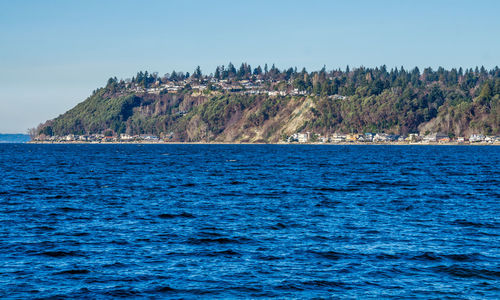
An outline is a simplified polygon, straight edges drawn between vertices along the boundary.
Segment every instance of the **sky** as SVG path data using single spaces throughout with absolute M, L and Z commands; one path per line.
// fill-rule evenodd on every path
M 198 64 L 205 74 L 212 73 L 217 65 L 249 63 L 252 67 L 274 63 L 278 68 L 305 67 L 310 71 L 321 69 L 325 64 L 328 69 L 363 66 L 414 67 L 450 68 L 483 66 L 490 69 L 500 64 L 500 1 L 463 1 L 459 0 L 409 1 L 315 1 L 272 0 L 236 1 L 166 1 L 96 1 L 92 0 L 72 1 L 22 1 L 0 0 L 0 133 L 25 133 L 27 129 L 58 116 L 85 99 L 97 88 L 104 86 L 109 77 L 130 78 L 140 71 L 157 72 L 162 75 L 173 70 L 192 73 Z

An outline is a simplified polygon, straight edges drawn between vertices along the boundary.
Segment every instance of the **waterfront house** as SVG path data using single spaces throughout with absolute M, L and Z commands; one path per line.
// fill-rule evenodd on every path
M 386 142 L 390 140 L 388 134 L 382 133 L 377 133 L 373 138 L 373 142 Z
M 359 134 L 348 134 L 346 137 L 346 141 L 352 142 L 356 142 L 359 138 Z
M 159 141 L 159 138 L 157 136 L 148 134 L 143 134 L 139 135 L 139 136 L 141 140 L 150 141 Z
M 412 142 L 416 142 L 421 140 L 421 138 L 418 133 L 410 133 L 407 139 L 408 141 Z
M 323 143 L 328 143 L 330 140 L 328 136 L 322 136 L 320 137 L 319 138 L 320 142 Z
M 473 134 L 469 137 L 469 141 L 472 143 L 477 142 L 482 142 L 484 141 L 486 137 L 484 135 L 480 134 Z
M 399 135 L 395 135 L 391 134 L 393 135 L 387 135 L 387 140 L 390 141 L 398 141 L 400 136 Z
M 301 143 L 307 143 L 309 140 L 309 132 L 305 132 L 307 133 L 298 133 L 297 138 L 298 142 Z
M 493 136 L 485 136 L 485 137 L 484 141 L 488 143 L 494 143 L 496 140 L 497 139 Z
M 376 134 L 370 133 L 365 133 L 363 137 L 364 141 L 367 142 L 372 142 L 375 135 Z
M 342 134 L 337 134 L 337 133 L 333 135 L 332 134 L 331 141 L 336 143 L 345 142 L 346 140 L 346 135 Z
M 440 139 L 449 138 L 447 134 L 441 133 L 432 133 L 423 137 L 423 141 L 429 143 L 434 143 L 439 141 Z
M 133 139 L 133 137 L 127 134 L 120 134 L 120 140 L 127 141 L 129 141 Z

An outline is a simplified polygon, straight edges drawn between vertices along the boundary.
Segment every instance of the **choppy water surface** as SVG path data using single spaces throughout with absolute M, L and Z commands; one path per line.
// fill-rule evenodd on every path
M 317 146 L 227 145 L 24 145 L 0 145 L 0 297 L 20 298 L 67 297 L 113 298 L 121 296 L 167 298 L 205 298 L 262 297 L 308 298 L 317 297 L 366 298 L 498 298 L 500 294 L 500 147 L 420 146 Z

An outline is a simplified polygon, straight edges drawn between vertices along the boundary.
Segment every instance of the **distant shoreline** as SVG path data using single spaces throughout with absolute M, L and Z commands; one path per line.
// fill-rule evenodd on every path
M 77 141 L 55 142 L 30 141 L 26 144 L 62 144 L 67 145 L 71 144 L 78 145 L 93 145 L 91 144 L 100 145 L 98 144 L 109 145 L 115 144 L 124 145 L 176 145 L 327 145 L 332 146 L 336 145 L 345 146 L 361 146 L 365 145 L 384 146 L 460 146 L 500 146 L 500 143 L 487 143 L 483 142 L 471 143 L 455 143 L 451 142 L 443 143 L 416 143 L 394 142 L 385 142 L 375 143 L 371 142 L 357 143 L 305 143 L 263 143 L 241 142 L 164 142 L 93 142 Z

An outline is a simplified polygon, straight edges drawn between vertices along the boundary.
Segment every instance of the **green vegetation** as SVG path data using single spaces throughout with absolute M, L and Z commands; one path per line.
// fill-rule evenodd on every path
M 376 132 L 403 134 L 418 132 L 444 132 L 454 137 L 472 133 L 500 134 L 500 71 L 498 67 L 489 71 L 483 68 L 469 69 L 433 70 L 427 67 L 422 73 L 418 68 L 408 71 L 402 68 L 389 70 L 384 66 L 377 68 L 362 68 L 340 70 L 308 72 L 304 69 L 299 72 L 294 67 L 281 71 L 273 65 L 270 69 L 266 66 L 253 69 L 247 64 L 242 64 L 238 69 L 231 63 L 227 66 L 218 66 L 212 76 L 204 76 L 198 66 L 191 75 L 175 71 L 160 78 L 156 73 L 140 72 L 130 80 L 126 81 L 110 78 L 106 86 L 97 90 L 87 99 L 64 114 L 39 126 L 36 131 L 38 135 L 93 134 L 97 133 L 117 135 L 122 133 L 135 134 L 149 133 L 160 136 L 169 135 L 180 141 L 206 141 L 210 140 L 241 141 L 277 141 L 292 133 L 305 130 L 318 133 L 345 132 L 349 133 Z M 312 102 L 302 108 L 308 98 Z M 176 90 L 166 90 L 171 86 L 175 86 Z M 200 86 L 204 86 L 203 92 L 199 91 Z
M 48 135 L 57 135 L 76 134 L 80 135 L 88 133 L 102 133 L 108 129 L 115 133 L 121 133 L 125 132 L 126 126 L 126 122 L 133 114 L 133 108 L 141 103 L 141 99 L 132 94 L 121 96 L 117 96 L 110 93 L 108 89 L 101 88 L 83 102 L 78 105 L 64 114 L 51 121 L 47 122 L 46 125 L 41 128 L 40 133 Z

